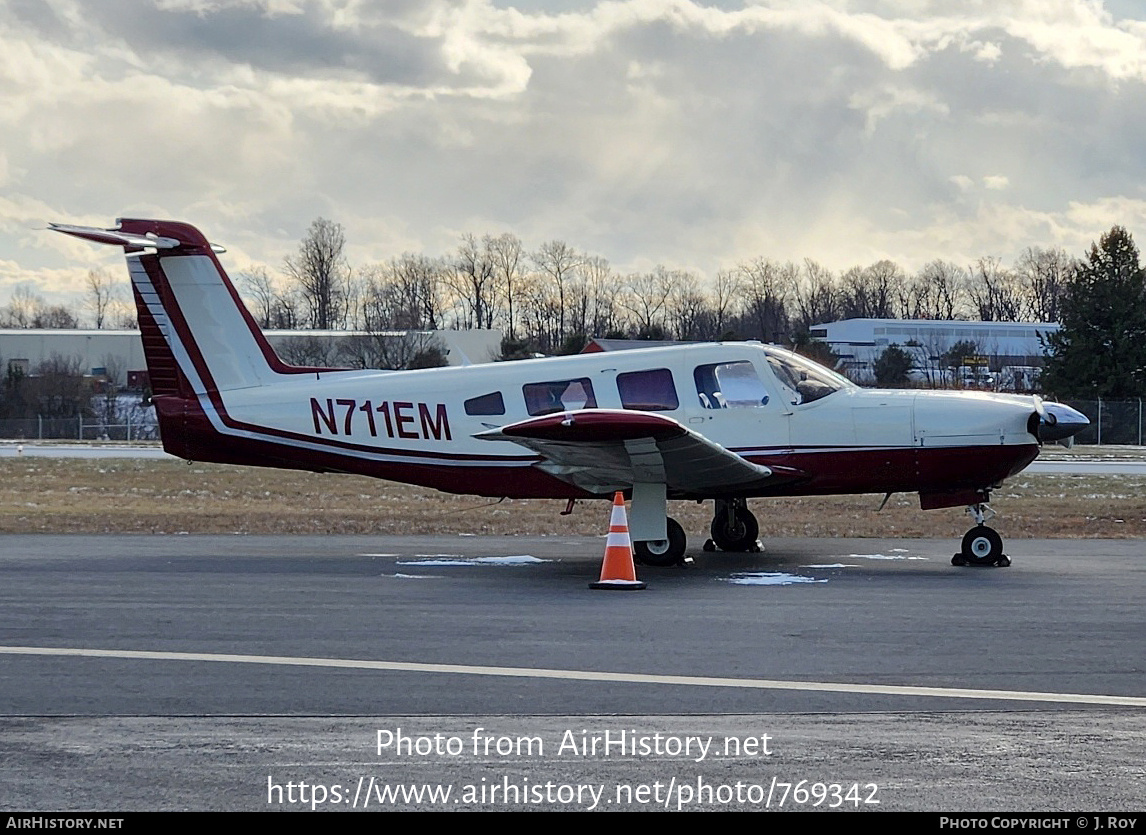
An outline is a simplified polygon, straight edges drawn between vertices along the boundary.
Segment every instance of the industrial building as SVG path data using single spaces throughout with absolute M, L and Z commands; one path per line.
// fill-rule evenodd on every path
M 915 363 L 913 378 L 919 382 L 938 384 L 967 383 L 987 385 L 1000 379 L 999 375 L 1018 381 L 998 387 L 1023 390 L 1033 387 L 1033 378 L 1045 360 L 1045 337 L 1061 327 L 1055 323 L 1029 323 L 941 320 L 909 320 L 856 318 L 813 326 L 809 334 L 813 337 L 828 344 L 841 359 L 840 368 L 858 381 L 867 382 L 874 378 L 873 363 L 891 345 L 899 346 L 911 354 Z M 960 374 L 971 379 L 952 379 L 952 365 L 964 367 Z M 960 344 L 965 349 L 953 363 L 951 351 Z
M 501 332 L 497 330 L 454 331 L 446 330 L 373 333 L 358 331 L 268 330 L 263 332 L 271 345 L 285 361 L 301 364 L 322 364 L 318 360 L 327 359 L 339 364 L 351 364 L 345 360 L 354 356 L 367 360 L 382 353 L 397 357 L 432 346 L 439 346 L 448 365 L 465 365 L 491 361 L 500 354 Z M 0 329 L 0 364 L 4 373 L 14 368 L 24 375 L 33 373 L 44 363 L 56 358 L 78 366 L 77 370 L 84 375 L 109 378 L 117 387 L 146 388 L 146 366 L 139 330 L 96 330 Z M 393 350 L 379 352 L 380 344 Z

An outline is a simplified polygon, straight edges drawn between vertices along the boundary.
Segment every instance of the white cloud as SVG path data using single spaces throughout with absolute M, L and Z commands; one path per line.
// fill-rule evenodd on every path
M 1146 25 L 1086 0 L 1017 0 L 965 5 L 907 0 L 701 4 L 692 0 L 628 0 L 512 5 L 488 0 L 405 0 L 381 4 L 354 0 L 192 0 L 0 2 L 0 184 L 0 258 L 7 263 L 3 281 L 65 282 L 97 257 L 85 244 L 46 243 L 37 228 L 53 219 L 108 224 L 116 215 L 158 213 L 192 221 L 243 258 L 276 266 L 320 213 L 345 223 L 354 259 L 380 260 L 414 249 L 436 254 L 453 249 L 461 232 L 514 231 L 531 247 L 555 237 L 609 258 L 618 268 L 663 261 L 706 271 L 753 257 L 814 258 L 836 269 L 887 257 L 915 266 L 935 258 L 1005 257 L 1033 245 L 1085 246 L 1113 223 L 1140 224 L 1146 163 L 1137 141 L 1146 127 Z

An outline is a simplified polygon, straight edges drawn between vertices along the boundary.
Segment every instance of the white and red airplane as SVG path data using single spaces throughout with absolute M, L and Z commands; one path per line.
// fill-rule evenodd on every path
M 168 220 L 122 219 L 113 230 L 53 224 L 54 231 L 125 248 L 164 450 L 189 460 L 359 474 L 488 497 L 580 499 L 626 492 L 632 497 L 631 528 L 639 561 L 668 566 L 685 558 L 686 533 L 667 513 L 667 499 L 715 500 L 710 540 L 723 551 L 752 550 L 759 526 L 746 504 L 749 497 L 918 492 L 922 509 L 967 505 L 975 520 L 953 562 L 958 565 L 1008 565 L 999 534 L 985 525 L 990 491 L 1036 458 L 1041 442 L 1068 438 L 1089 424 L 1084 416 L 1068 407 L 1031 397 L 945 391 L 863 389 L 823 367 L 781 348 L 750 342 L 700 344 L 417 371 L 354 370 L 287 366 L 274 354 L 216 257 L 217 250 L 196 228 Z

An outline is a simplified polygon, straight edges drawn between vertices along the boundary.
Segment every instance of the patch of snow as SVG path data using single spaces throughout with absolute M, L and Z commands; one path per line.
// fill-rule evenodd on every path
M 754 573 L 737 573 L 726 579 L 729 583 L 741 585 L 785 585 L 807 583 L 827 583 L 827 579 L 819 579 L 778 572 L 756 572 Z

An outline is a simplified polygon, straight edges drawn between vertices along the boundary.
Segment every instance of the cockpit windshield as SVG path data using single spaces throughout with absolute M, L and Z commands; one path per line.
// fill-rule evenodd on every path
M 824 367 L 791 352 L 769 347 L 766 351 L 767 362 L 781 385 L 791 393 L 790 398 L 793 405 L 800 405 L 814 402 L 842 389 L 854 387 L 853 383 Z

